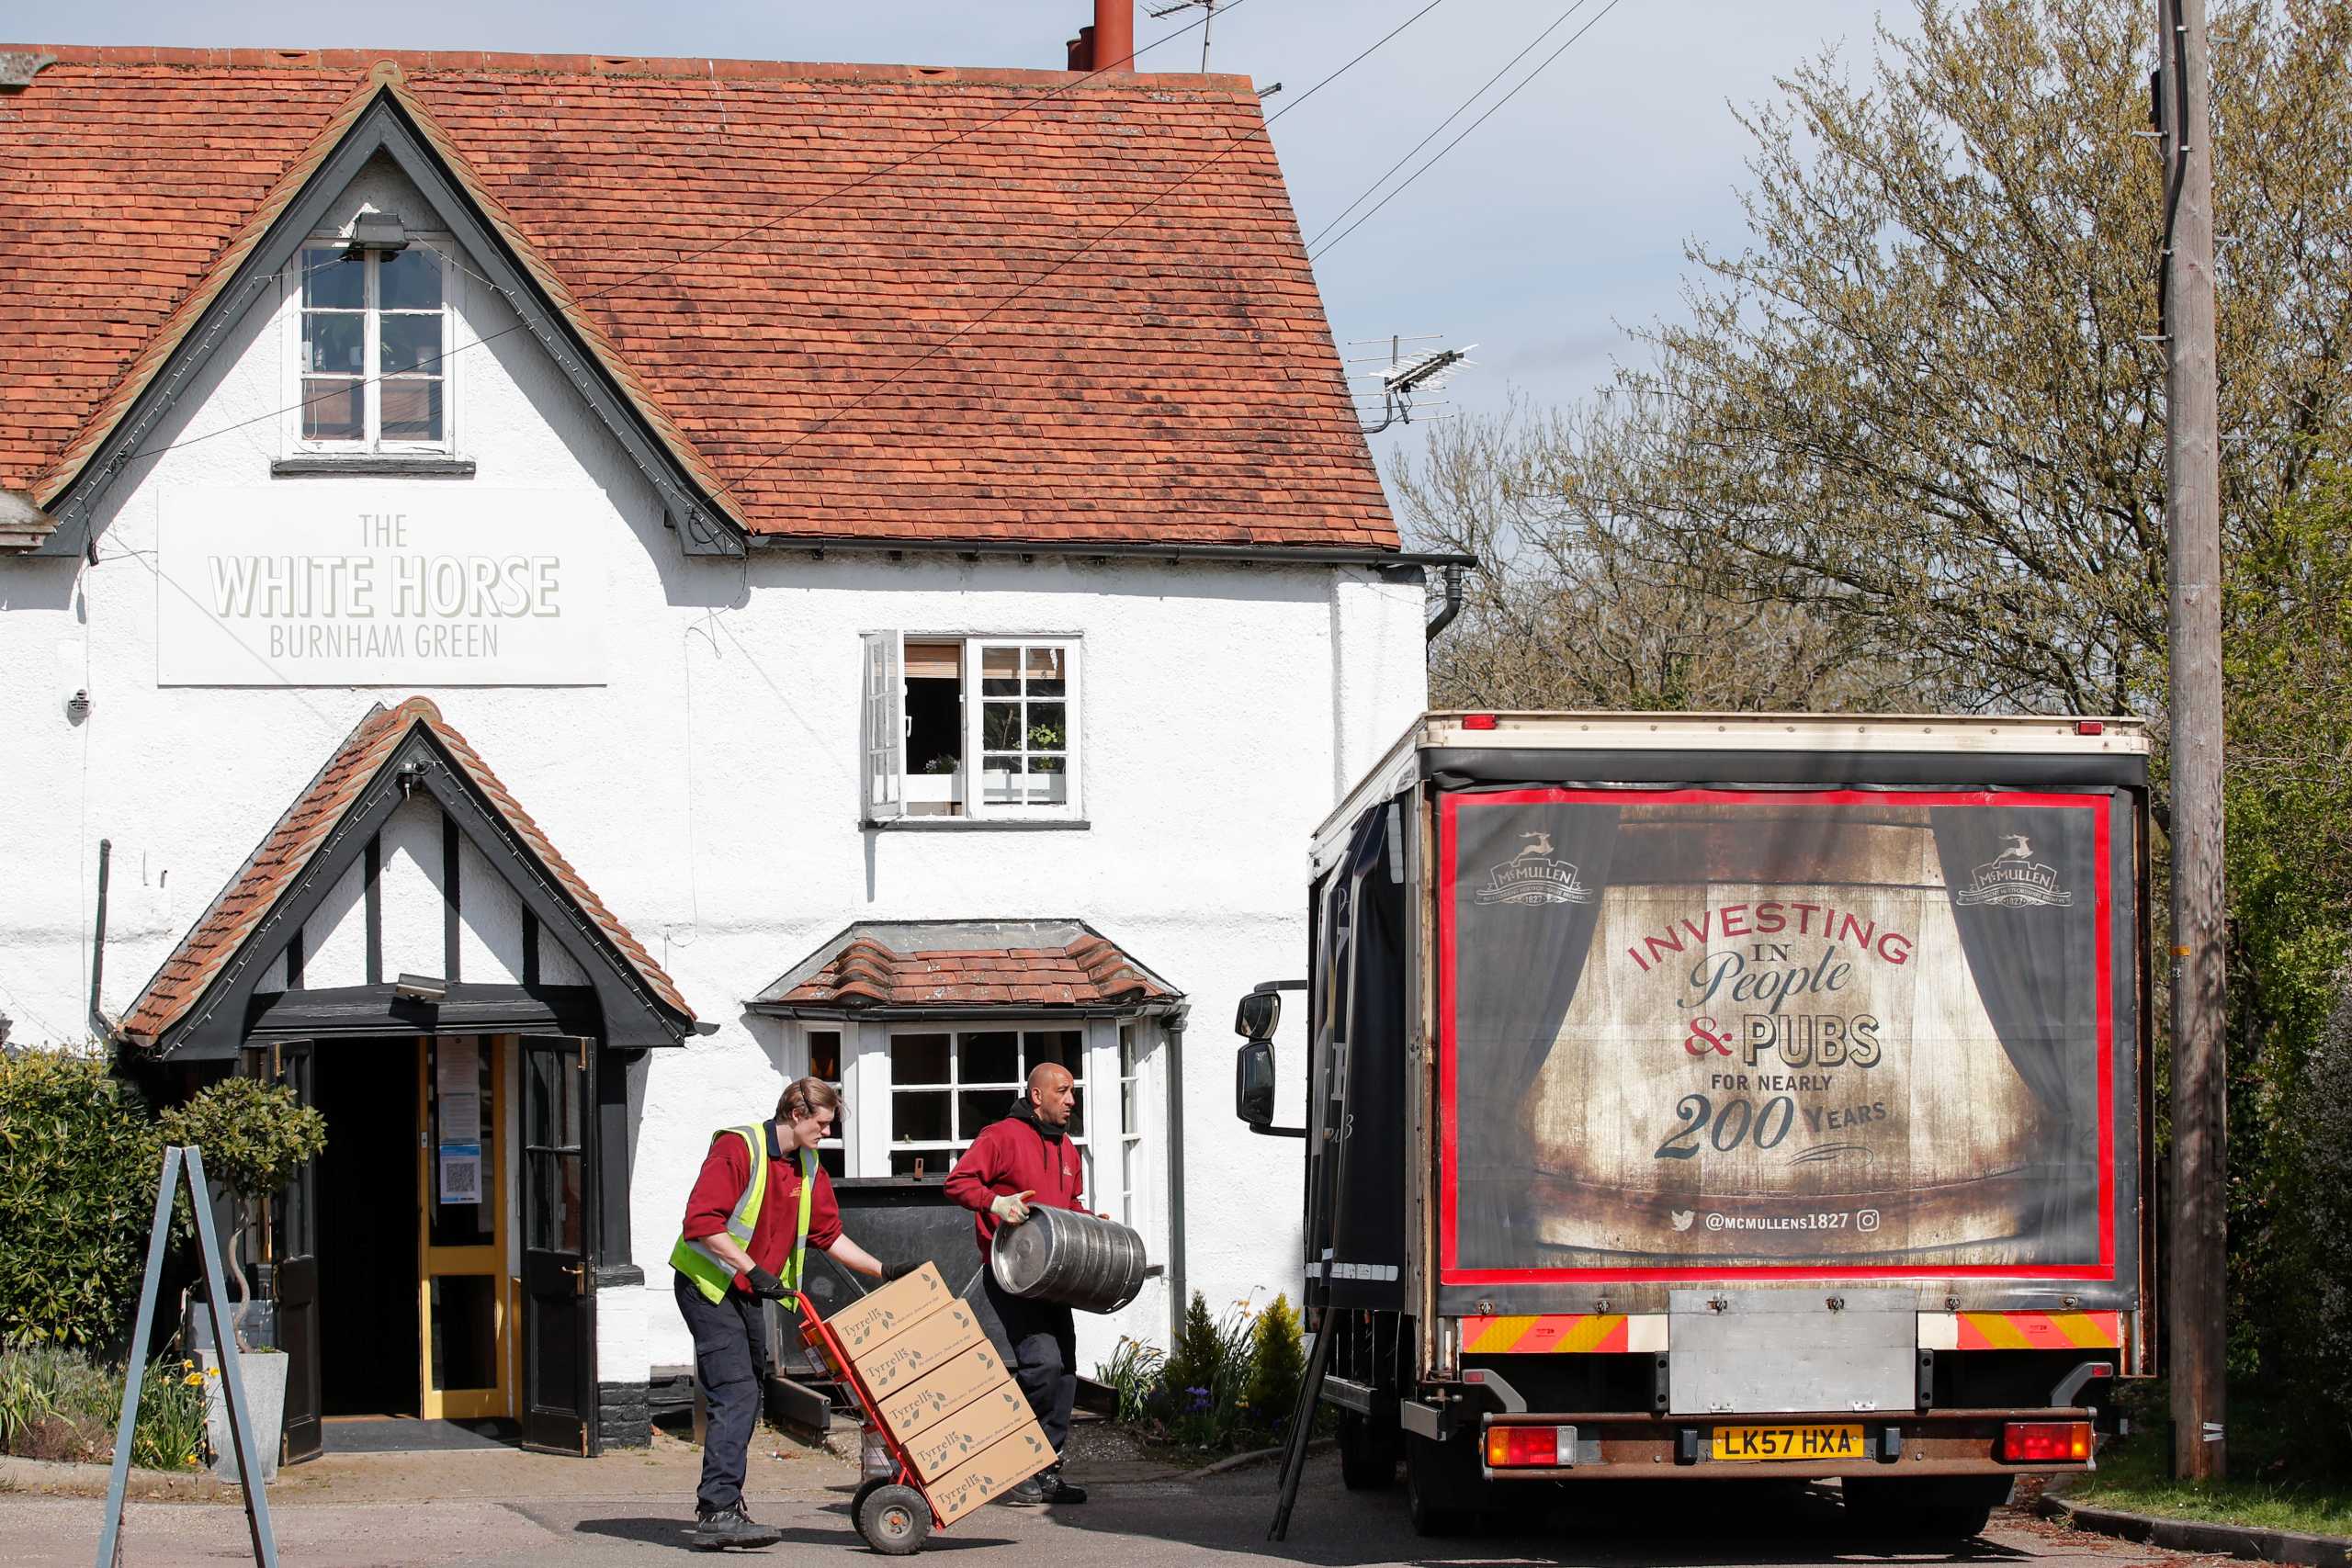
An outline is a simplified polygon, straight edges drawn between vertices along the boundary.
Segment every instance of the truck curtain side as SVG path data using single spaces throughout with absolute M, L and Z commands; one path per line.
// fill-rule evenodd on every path
M 1430 716 L 1420 722 L 1317 838 L 1307 1000 L 1306 1300 L 1331 1342 L 1326 1398 L 1342 1407 L 1342 1460 L 1351 1483 L 1382 1484 L 1406 1457 L 1417 1520 L 1436 1528 L 1532 1479 L 1843 1475 L 1850 1507 L 1968 1529 L 2016 1473 L 2087 1468 L 2108 1380 L 2148 1370 L 2146 737 L 2130 721 L 1627 717 Z

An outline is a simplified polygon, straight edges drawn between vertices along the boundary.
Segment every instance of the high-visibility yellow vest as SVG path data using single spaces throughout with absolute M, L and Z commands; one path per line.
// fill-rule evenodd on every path
M 744 1140 L 750 1161 L 751 1178 L 725 1223 L 726 1233 L 748 1254 L 764 1199 L 768 1170 L 764 1126 L 729 1128 L 714 1134 L 714 1142 L 731 1134 Z M 700 1239 L 680 1235 L 669 1258 L 673 1269 L 689 1278 L 707 1299 L 715 1303 L 724 1301 L 736 1271 Z M 815 1169 L 814 1154 L 805 1149 L 800 1151 L 801 1183 L 794 1252 L 780 1278 L 790 1293 L 784 1303 L 787 1309 L 797 1309 L 812 1208 Z

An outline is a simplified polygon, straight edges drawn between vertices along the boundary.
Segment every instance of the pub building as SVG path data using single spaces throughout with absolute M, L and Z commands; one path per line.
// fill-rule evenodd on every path
M 712 1133 L 768 1115 L 785 1081 L 810 1072 L 842 1086 L 848 1115 L 826 1152 L 856 1235 L 933 1235 L 959 1283 L 977 1260 L 940 1179 L 1041 1061 L 1075 1075 L 1089 1201 L 1138 1228 L 1158 1270 L 1131 1307 L 1080 1325 L 1085 1370 L 1127 1334 L 1161 1342 L 1192 1290 L 1219 1307 L 1298 1279 L 1295 1145 L 1250 1137 L 1231 1115 L 1225 1022 L 1250 985 L 1304 964 L 1309 831 L 1422 705 L 1426 558 L 1399 549 L 1251 83 L 1238 76 L 501 55 L 12 46 L 1 51 L 0 671 L 6 744 L 0 999 L 17 1043 L 97 1039 L 166 1098 L 234 1073 L 282 1079 L 325 1113 L 330 1140 L 254 1239 L 291 1355 L 287 1456 L 333 1448 L 345 1417 L 496 1419 L 565 1452 L 637 1444 L 691 1356 L 664 1261 Z

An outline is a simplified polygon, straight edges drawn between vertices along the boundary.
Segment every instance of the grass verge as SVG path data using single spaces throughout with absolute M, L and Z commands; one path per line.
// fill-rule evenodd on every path
M 2307 1413 L 2261 1393 L 2233 1389 L 2228 1414 L 2230 1480 L 2199 1484 L 2172 1479 L 2163 1385 L 2135 1387 L 2128 1401 L 2136 1429 L 2132 1437 L 2111 1443 L 2100 1456 L 2098 1471 L 2064 1489 L 2067 1501 L 2148 1515 L 2338 1537 L 2352 1537 L 2352 1471 L 2345 1467 L 2345 1437 L 2318 1427 Z

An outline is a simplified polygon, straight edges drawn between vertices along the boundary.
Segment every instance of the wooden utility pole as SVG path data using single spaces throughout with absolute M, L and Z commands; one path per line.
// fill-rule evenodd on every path
M 2183 1479 L 2218 1479 L 2224 1474 L 2226 1086 L 2225 1067 L 2222 625 L 2212 187 L 2206 0 L 2159 0 L 2159 108 L 2165 134 L 2166 252 L 2161 258 L 2167 374 L 2166 409 L 2170 621 L 2173 1204 L 2168 1296 L 2175 1473 Z

